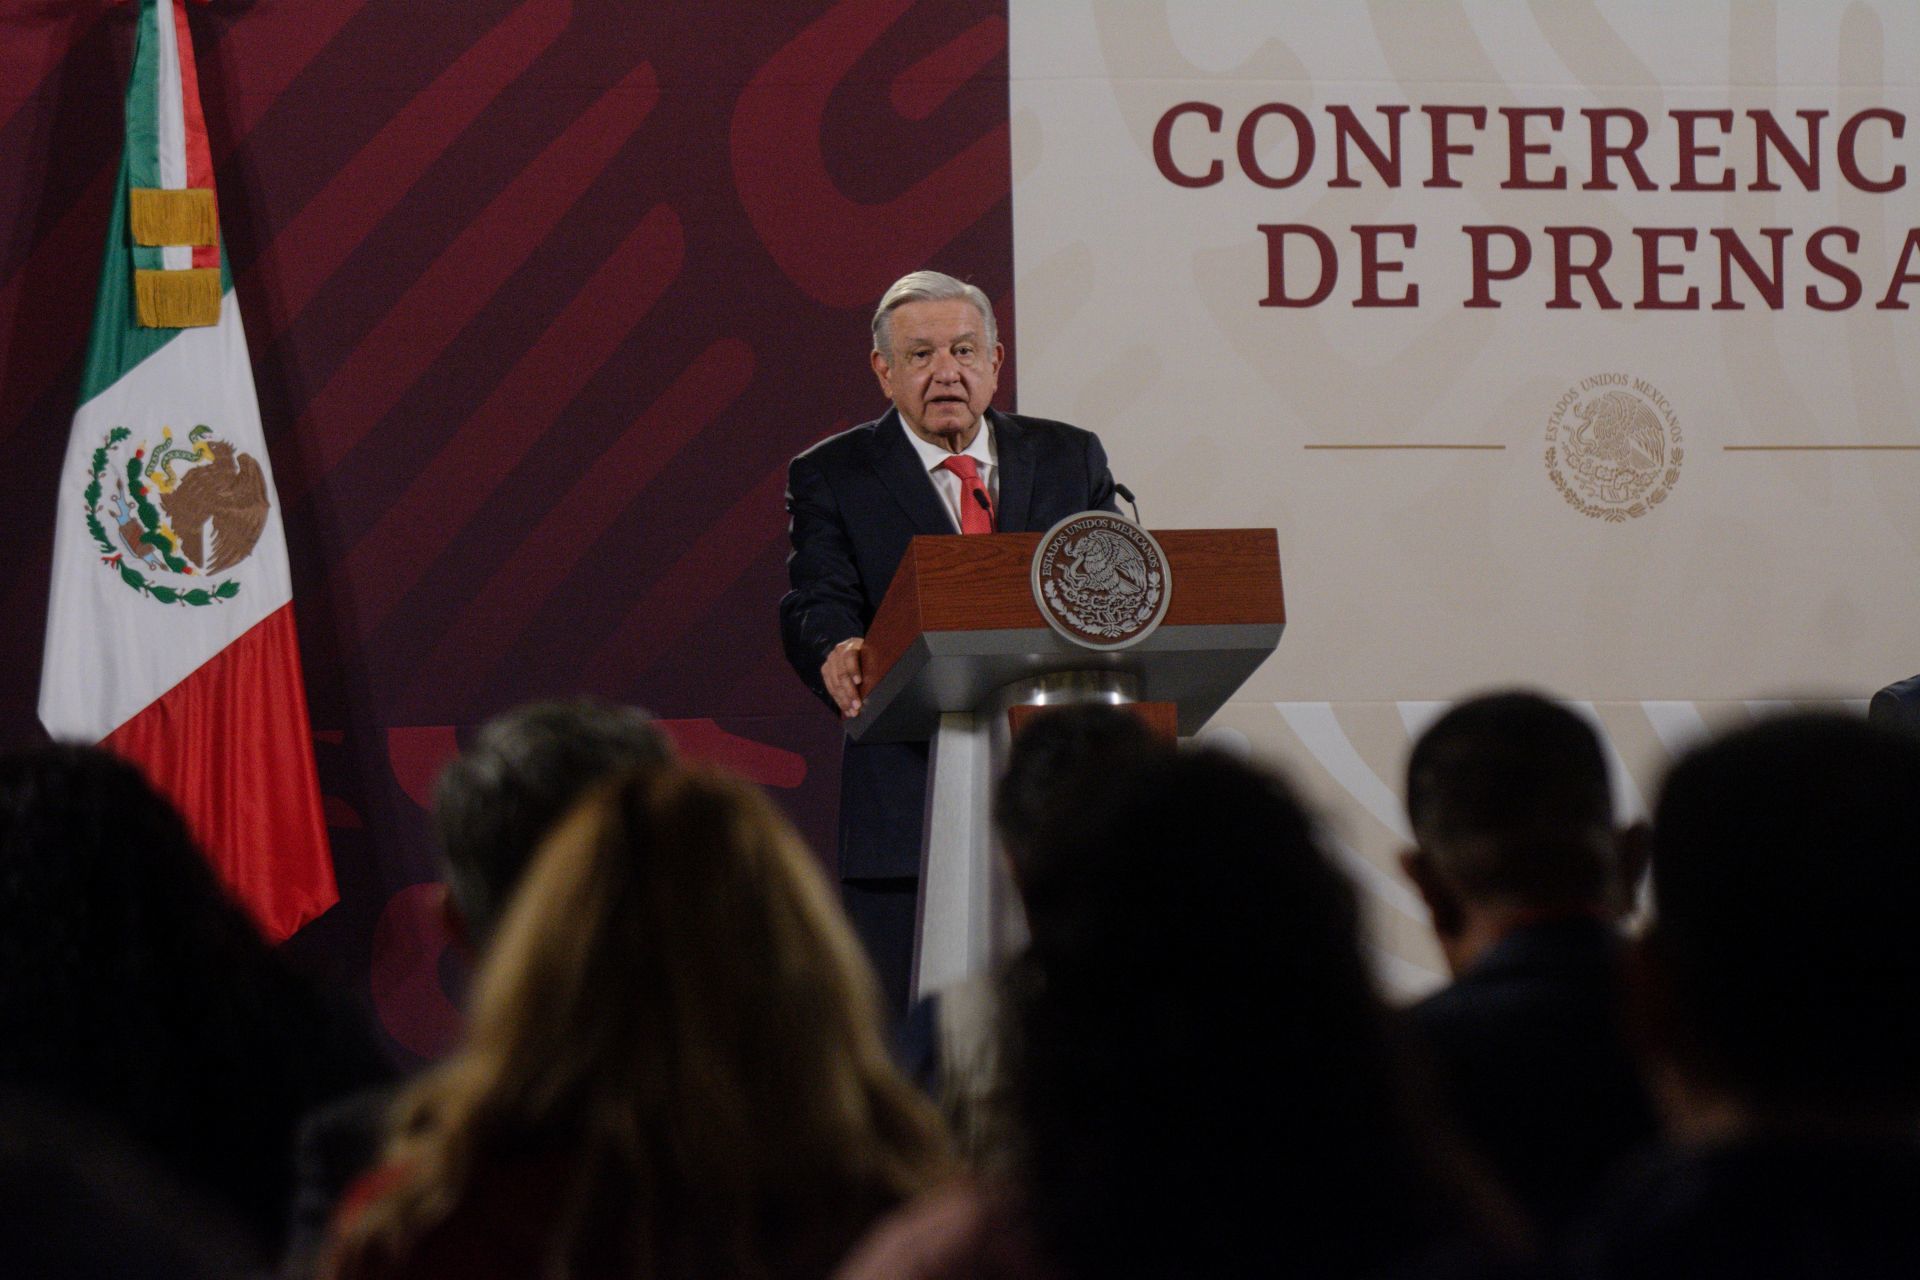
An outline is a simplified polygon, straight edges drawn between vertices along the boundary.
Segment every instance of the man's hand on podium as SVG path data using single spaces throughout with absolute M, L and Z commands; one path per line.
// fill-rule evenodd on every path
M 835 701 L 844 717 L 849 718 L 858 714 L 862 705 L 862 677 L 860 652 L 863 646 L 863 639 L 857 637 L 842 642 L 831 651 L 820 672 L 827 690 Z

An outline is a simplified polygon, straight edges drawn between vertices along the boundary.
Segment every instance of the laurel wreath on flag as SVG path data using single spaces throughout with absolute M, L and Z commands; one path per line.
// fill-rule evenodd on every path
M 112 427 L 102 447 L 93 452 L 89 484 L 84 492 L 87 527 L 102 552 L 104 564 L 116 569 L 125 583 L 162 603 L 201 607 L 234 598 L 241 587 L 237 580 L 229 579 L 209 588 L 181 589 L 150 581 L 111 543 L 97 511 L 103 492 L 102 478 L 110 462 L 110 450 L 132 436 L 128 427 Z M 160 515 L 141 491 L 137 475 L 139 458 L 129 464 L 129 476 L 135 481 L 131 496 L 141 523 L 141 538 L 160 552 L 168 566 L 178 572 L 191 572 L 191 567 L 173 553 L 173 542 L 159 529 Z

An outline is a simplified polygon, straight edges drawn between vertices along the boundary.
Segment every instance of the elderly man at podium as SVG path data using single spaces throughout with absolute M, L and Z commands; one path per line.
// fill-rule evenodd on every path
M 912 536 L 1047 530 L 1068 515 L 1091 509 L 1114 510 L 1114 484 L 1103 449 L 1095 434 L 1060 422 L 999 412 L 990 407 L 1004 355 L 990 302 L 979 288 L 938 272 L 917 270 L 887 288 L 873 317 L 870 363 L 892 407 L 883 416 L 815 444 L 790 463 L 786 503 L 790 518 L 789 591 L 779 604 L 785 653 L 801 680 L 843 718 L 857 714 L 864 698 L 861 645 Z M 838 856 L 844 902 L 897 1013 L 907 1005 L 922 845 L 928 752 L 926 743 L 847 743 L 843 757 Z

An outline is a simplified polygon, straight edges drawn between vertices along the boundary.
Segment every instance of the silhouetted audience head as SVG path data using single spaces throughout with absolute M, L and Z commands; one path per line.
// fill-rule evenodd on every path
M 1595 729 L 1570 709 L 1534 692 L 1508 691 L 1471 698 L 1451 708 L 1420 736 L 1409 758 L 1405 802 L 1416 845 L 1402 857 L 1402 867 L 1420 890 L 1449 963 L 1458 973 L 1517 918 L 1542 911 L 1624 912 L 1645 863 L 1645 828 L 1615 829 L 1607 761 Z
M 1906 1129 L 1920 1113 L 1920 787 L 1920 739 L 1837 714 L 1797 714 L 1732 733 L 1683 758 L 1668 777 L 1655 814 L 1653 874 L 1655 919 L 1645 946 L 1655 983 L 1659 1046 L 1687 1079 L 1755 1113 L 1867 1121 L 1880 1114 Z
M 1908 732 L 1920 732 L 1920 674 L 1893 683 L 1875 692 L 1870 700 L 1868 718 L 1873 723 Z
M 936 1113 L 891 1067 L 882 1039 L 877 986 L 810 853 L 768 800 L 749 784 L 704 769 L 673 765 L 634 772 L 595 792 L 548 837 L 502 922 L 478 982 L 468 1043 L 414 1092 L 391 1156 L 398 1185 L 363 1214 L 344 1244 L 345 1275 L 412 1275 L 421 1259 L 461 1260 L 494 1229 L 490 1205 L 507 1204 L 530 1225 L 531 1253 L 493 1257 L 503 1274 L 535 1264 L 584 1273 L 678 1277 L 823 1275 L 872 1218 L 945 1174 L 946 1152 Z
M 662 764 L 672 756 L 671 744 L 649 716 L 637 709 L 584 699 L 532 704 L 510 710 L 490 720 L 440 776 L 434 798 L 434 818 L 444 859 L 446 879 L 467 940 L 477 949 L 483 948 L 542 837 L 595 783 L 629 768 Z
M 1420 736 L 1409 758 L 1406 792 L 1408 814 L 1416 838 L 1437 871 L 1457 892 L 1469 898 L 1551 906 L 1602 901 L 1610 891 L 1613 871 L 1612 799 L 1606 761 L 1598 737 L 1588 723 L 1567 708 L 1538 694 L 1516 691 L 1476 697 L 1455 705 Z
M 1406 1025 L 1425 1054 L 1435 1093 L 1461 1135 L 1510 1190 L 1544 1240 L 1558 1238 L 1578 1220 L 1592 1194 L 1657 1136 L 1657 1121 L 1619 1018 L 1626 953 L 1613 917 L 1627 902 L 1645 857 L 1645 826 L 1615 830 L 1607 759 L 1595 729 L 1576 712 L 1537 693 L 1514 690 L 1472 697 L 1452 707 L 1418 737 L 1407 764 L 1406 802 L 1415 845 L 1401 861 L 1431 913 L 1434 933 L 1455 980 L 1408 1009 Z
M 1024 1139 L 1022 1182 L 1038 1236 L 1068 1277 L 1383 1274 L 1473 1220 L 1475 1196 L 1451 1176 L 1402 1095 L 1401 1061 L 1363 955 L 1356 892 L 1320 851 L 1308 815 L 1282 780 L 1217 753 L 1201 751 L 1164 758 L 1113 776 L 1071 822 L 1050 827 L 1051 848 L 1033 862 L 1026 895 L 1034 909 L 1031 949 L 1009 977 L 1009 1025 L 1016 1103 Z
M 1050 823 L 1081 820 L 1080 794 L 1089 788 L 1103 787 L 1109 777 L 1171 748 L 1136 715 L 1119 707 L 1102 705 L 1070 705 L 1038 713 L 1028 722 L 1011 744 L 1006 771 L 995 793 L 993 818 L 1017 882 L 1026 879 L 1026 864 L 1044 848 L 1044 835 Z
M 63 1101 L 144 1146 L 165 1169 L 221 1197 L 270 1250 L 284 1227 L 293 1127 L 304 1110 L 385 1075 L 385 1065 L 360 1028 L 325 1006 L 313 989 L 286 968 L 219 884 L 176 812 L 133 767 L 99 750 L 50 747 L 0 757 L 0 1082 Z

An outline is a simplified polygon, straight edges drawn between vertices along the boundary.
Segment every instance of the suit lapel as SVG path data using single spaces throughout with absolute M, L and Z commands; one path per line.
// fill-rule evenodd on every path
M 999 505 L 995 530 L 1005 532 L 1026 531 L 1030 511 L 1035 469 L 1032 445 L 1024 428 L 1014 418 L 989 409 L 989 415 L 993 426 L 997 465 L 999 469 Z
M 958 531 L 921 463 L 920 458 L 906 438 L 897 410 L 890 410 L 875 425 L 871 442 L 873 467 L 885 487 L 906 514 L 915 532 L 922 534 L 952 534 Z

